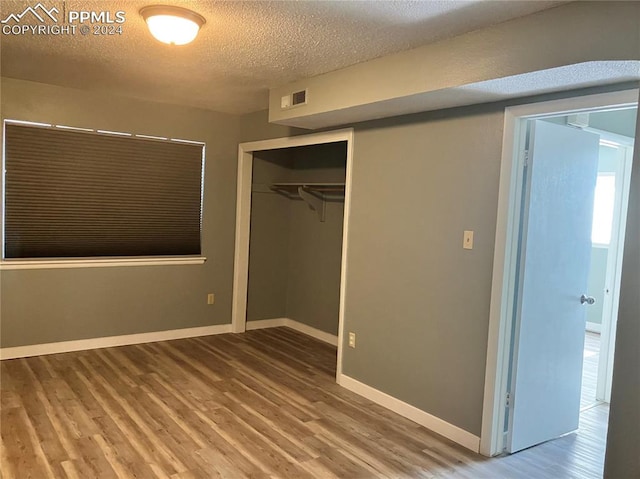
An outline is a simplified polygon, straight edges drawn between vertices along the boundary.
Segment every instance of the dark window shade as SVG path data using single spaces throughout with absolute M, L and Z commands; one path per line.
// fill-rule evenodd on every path
M 10 124 L 5 124 L 5 258 L 35 258 L 194 255 L 200 254 L 201 200 L 203 149 L 201 145 Z

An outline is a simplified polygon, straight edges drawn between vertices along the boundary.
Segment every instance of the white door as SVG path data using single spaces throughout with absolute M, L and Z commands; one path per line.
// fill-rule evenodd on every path
M 599 135 L 569 127 L 538 120 L 532 122 L 529 140 L 529 162 L 525 173 L 526 183 L 519 260 L 519 275 L 511 381 L 507 452 L 515 452 L 578 429 L 585 328 L 588 293 L 587 288 L 591 248 L 591 228 L 599 149 Z

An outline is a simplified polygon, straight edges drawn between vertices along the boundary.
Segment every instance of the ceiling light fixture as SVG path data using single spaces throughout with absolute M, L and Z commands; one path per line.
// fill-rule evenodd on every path
M 162 5 L 155 5 L 142 8 L 139 12 L 145 20 L 152 35 L 158 40 L 166 44 L 179 45 L 184 45 L 193 41 L 196 37 L 200 29 L 206 21 L 204 17 L 190 10 L 181 7 Z

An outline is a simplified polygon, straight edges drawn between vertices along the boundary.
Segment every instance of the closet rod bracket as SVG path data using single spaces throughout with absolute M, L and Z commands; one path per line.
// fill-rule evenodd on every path
M 316 211 L 321 222 L 325 222 L 326 208 L 326 201 L 322 198 L 320 198 L 310 192 L 303 186 L 298 186 L 298 193 L 301 199 L 307 203 L 311 209 Z

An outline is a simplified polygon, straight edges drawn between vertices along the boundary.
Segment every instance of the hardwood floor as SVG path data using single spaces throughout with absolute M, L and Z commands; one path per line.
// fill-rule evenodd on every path
M 602 467 L 587 456 L 604 448 L 603 444 L 581 435 L 570 435 L 508 457 L 486 459 L 334 384 L 335 348 L 283 327 L 234 335 L 223 335 L 5 361 L 1 362 L 1 412 L 0 475 L 4 478 L 82 478 L 145 478 L 178 479 L 211 478 L 375 478 L 596 478 Z M 589 410 L 591 428 L 598 429 L 600 407 Z

